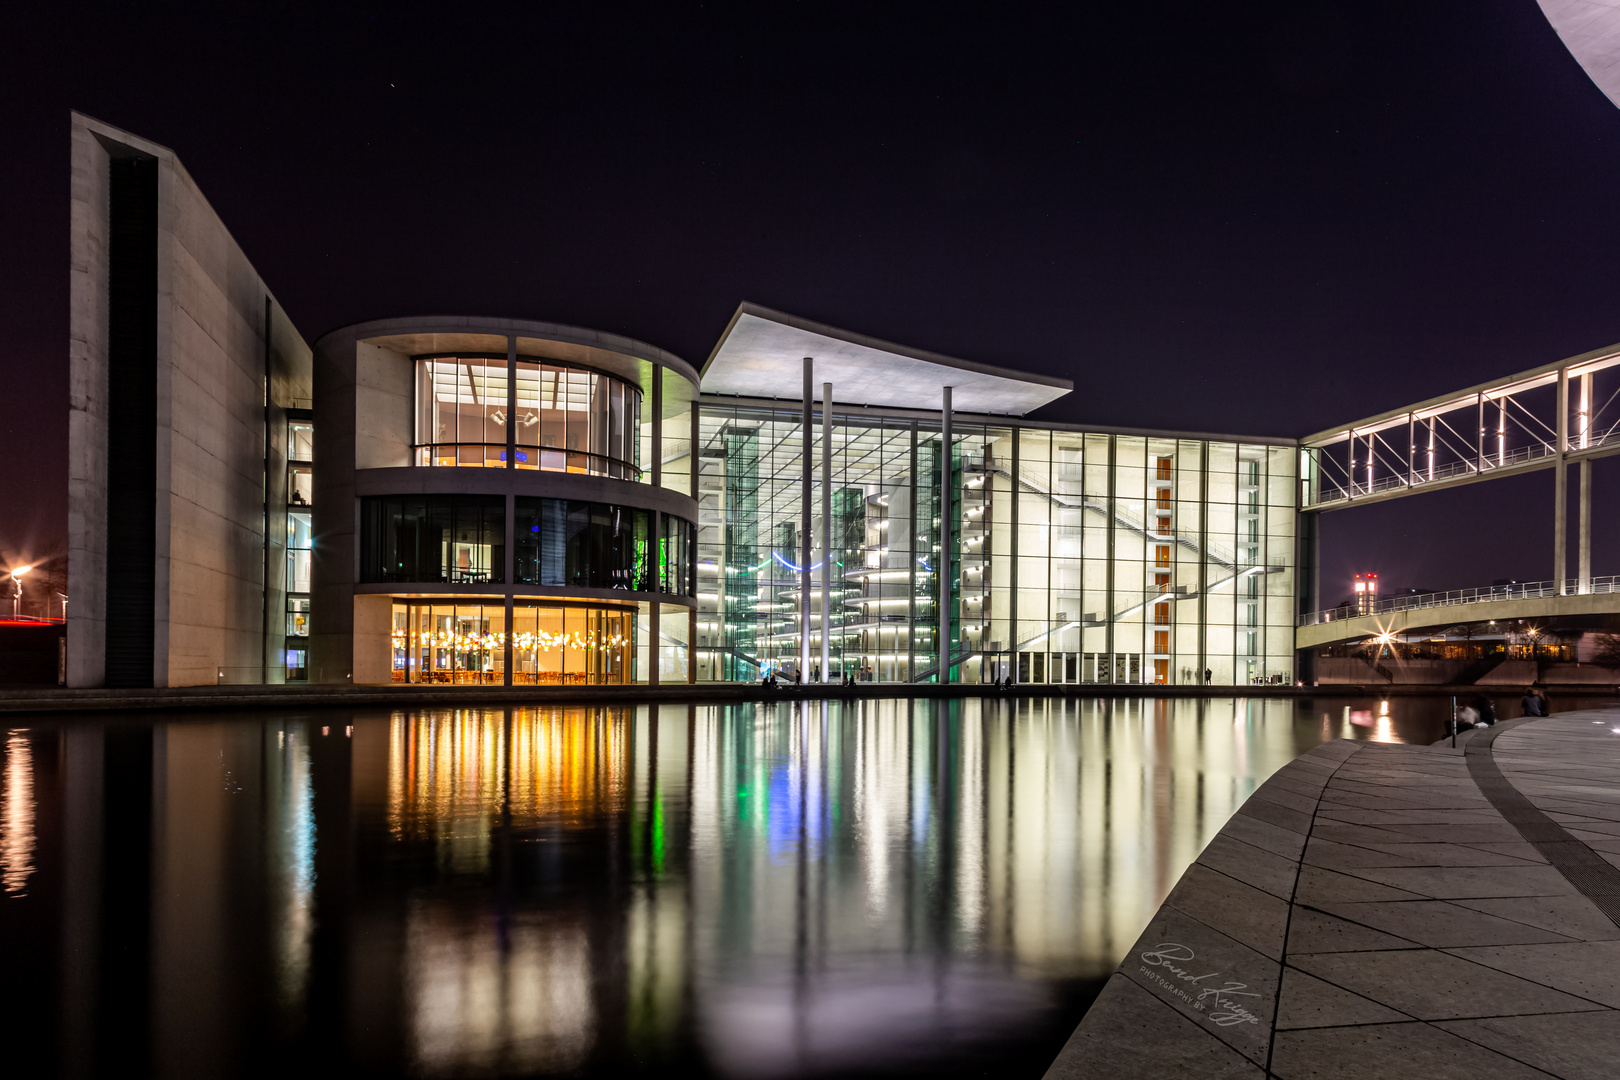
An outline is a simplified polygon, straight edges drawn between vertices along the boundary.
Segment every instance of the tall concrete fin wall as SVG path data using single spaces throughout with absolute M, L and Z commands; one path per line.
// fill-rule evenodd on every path
M 118 682 L 170 686 L 262 681 L 278 660 L 273 631 L 283 624 L 285 417 L 280 408 L 309 400 L 311 352 L 174 153 L 163 147 L 75 112 L 71 125 L 70 403 L 68 683 L 76 687 L 107 684 L 109 657 L 119 660 Z M 115 371 L 111 308 L 114 162 L 135 159 L 156 167 L 156 261 L 149 372 Z M 112 422 L 112 386 L 122 386 L 143 415 L 145 394 L 151 392 L 149 497 L 138 491 L 110 492 L 109 462 L 149 453 L 130 425 Z M 149 614 L 131 615 L 130 581 L 150 580 Z M 150 677 L 131 677 L 131 651 L 137 659 L 151 649 Z M 109 623 L 109 582 L 114 586 L 125 623 Z

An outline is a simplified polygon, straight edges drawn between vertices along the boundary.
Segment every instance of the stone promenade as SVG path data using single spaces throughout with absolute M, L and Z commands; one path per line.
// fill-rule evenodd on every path
M 1261 786 L 1186 872 L 1047 1073 L 1050 1080 L 1185 1076 L 1215 1078 L 1620 1078 L 1620 739 L 1619 708 L 1507 722 L 1449 745 L 1418 747 L 1339 741 L 1314 748 Z

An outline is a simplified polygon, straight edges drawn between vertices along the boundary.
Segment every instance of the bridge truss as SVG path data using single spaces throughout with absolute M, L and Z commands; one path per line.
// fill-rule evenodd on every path
M 1305 437 L 1301 440 L 1300 511 L 1327 511 L 1543 469 L 1555 469 L 1555 543 L 1553 576 L 1558 591 L 1591 592 L 1591 460 L 1620 452 L 1620 345 L 1615 345 Z M 1568 464 L 1579 464 L 1578 575 L 1566 583 Z

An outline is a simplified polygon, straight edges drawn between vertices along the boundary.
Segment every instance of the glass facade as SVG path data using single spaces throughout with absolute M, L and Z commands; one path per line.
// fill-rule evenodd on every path
M 1200 683 L 1292 681 L 1295 453 L 1292 447 L 954 422 L 949 450 L 951 484 L 949 550 L 941 552 L 941 465 L 944 454 L 939 420 L 835 415 L 832 429 L 829 551 L 823 551 L 820 415 L 813 420 L 811 663 L 820 666 L 822 560 L 833 563 L 828 643 L 830 675 L 886 682 L 941 681 L 941 614 L 949 613 L 949 681 L 973 683 L 1009 676 L 1023 683 Z M 697 665 L 700 679 L 745 680 L 800 666 L 802 432 L 799 411 L 703 403 L 700 424 Z
M 510 373 L 506 357 L 458 355 L 417 359 L 417 411 L 415 445 L 418 465 L 506 467 L 509 421 L 512 425 L 516 468 L 588 474 L 635 480 L 640 478 L 641 390 L 623 380 L 590 370 L 519 357 Z M 515 410 L 509 410 L 508 377 L 515 377 Z
M 285 597 L 285 631 L 283 643 L 283 682 L 302 682 L 307 680 L 311 606 L 310 602 L 313 544 L 312 518 L 313 504 L 313 422 L 302 411 L 287 420 L 287 483 Z
M 614 685 L 634 681 L 631 666 L 635 642 L 636 610 L 632 607 L 560 603 L 518 599 L 512 605 L 513 684 L 582 685 Z M 392 681 L 413 683 L 504 684 L 507 628 L 505 603 L 447 598 L 427 600 L 395 600 L 392 609 Z
M 643 509 L 575 500 L 520 497 L 515 500 L 514 551 L 514 580 L 522 584 L 620 589 L 690 596 L 695 589 L 692 564 L 696 528 L 693 523 L 668 515 L 661 516 L 661 537 L 652 536 L 653 512 Z
M 505 526 L 505 496 L 478 495 L 380 496 L 362 498 L 361 545 L 361 581 L 369 583 L 499 583 L 504 581 Z

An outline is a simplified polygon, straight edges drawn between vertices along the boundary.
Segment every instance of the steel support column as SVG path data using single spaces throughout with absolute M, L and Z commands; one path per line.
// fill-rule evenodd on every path
M 1563 368 L 1558 372 L 1555 471 L 1554 574 L 1555 595 L 1564 595 L 1567 564 L 1567 473 L 1566 455 L 1568 442 L 1568 370 Z
M 831 548 L 831 411 L 832 383 L 823 383 L 822 408 L 822 487 L 821 508 L 822 512 L 821 625 L 821 647 L 820 652 L 821 682 L 830 683 L 831 579 L 833 562 Z
M 942 413 L 940 514 L 941 518 L 940 528 L 941 550 L 937 561 L 940 595 L 939 639 L 937 645 L 940 683 L 949 683 L 952 626 L 950 601 L 952 560 L 951 553 L 953 529 L 951 497 L 952 489 L 951 461 L 952 451 L 952 386 L 943 386 L 942 391 Z
M 1012 427 L 1011 477 L 1009 481 L 1010 503 L 1009 527 L 1008 634 L 1006 649 L 1008 667 L 1006 675 L 1015 679 L 1019 637 L 1018 603 L 1019 517 L 1021 462 L 1020 458 L 1021 428 Z
M 510 334 L 507 339 L 506 374 L 506 443 L 505 464 L 508 469 L 516 469 L 517 367 L 516 336 Z M 515 580 L 515 495 L 507 494 L 505 501 L 505 520 L 503 540 L 505 547 L 503 573 L 503 581 L 509 588 Z M 505 631 L 504 636 L 504 669 L 503 684 L 510 687 L 514 682 L 514 605 L 512 593 L 508 590 L 504 602 Z
M 1579 465 L 1579 525 L 1578 548 L 1578 593 L 1585 594 L 1591 592 L 1591 489 L 1592 463 L 1590 459 L 1583 459 Z
M 810 671 L 810 657 L 812 576 L 811 571 L 812 536 L 813 442 L 814 432 L 812 418 L 814 358 L 806 356 L 803 360 L 803 384 L 801 408 L 802 446 L 800 577 L 801 588 L 799 677 L 802 682 L 808 682 Z

